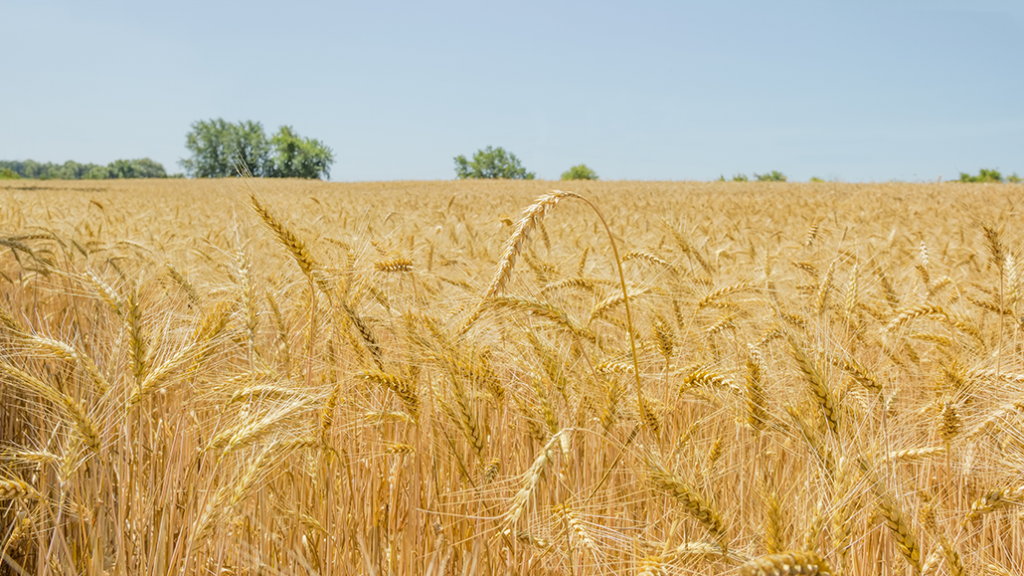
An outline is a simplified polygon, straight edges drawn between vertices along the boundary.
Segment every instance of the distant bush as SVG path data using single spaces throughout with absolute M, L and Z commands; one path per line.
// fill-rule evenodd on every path
M 18 179 L 21 177 L 10 168 L 4 168 L 0 170 L 0 180 L 9 180 Z
M 1012 182 L 1020 182 L 1020 177 L 1014 174 L 1004 179 L 1001 173 L 996 169 L 980 169 L 978 175 L 973 175 L 961 172 L 959 175 L 959 182 L 978 183 L 1001 183 L 1005 181 Z
M 520 179 L 531 180 L 535 178 L 535 173 L 529 172 L 524 168 L 519 160 L 514 154 L 507 152 L 502 147 L 494 148 L 489 146 L 476 152 L 471 161 L 460 155 L 454 158 L 457 179 Z
M 578 180 L 598 180 L 599 178 L 595 171 L 583 164 L 582 164 L 571 167 L 568 171 L 562 173 L 561 178 L 562 181 Z
M 810 182 L 817 183 L 825 182 L 825 180 L 821 178 L 817 177 L 811 177 L 810 180 Z
M 9 171 L 22 178 L 35 179 L 62 179 L 66 180 L 89 179 L 146 178 L 167 178 L 167 173 L 162 165 L 148 158 L 129 160 L 117 160 L 105 166 L 88 163 L 82 164 L 73 161 L 69 161 L 62 164 L 36 162 L 32 160 L 20 161 L 0 161 L 0 170 Z
M 784 174 L 776 170 L 771 171 L 771 172 L 763 174 L 756 174 L 754 175 L 757 181 L 768 182 L 786 182 L 787 178 Z
M 739 173 L 731 177 L 730 181 L 737 182 L 746 182 L 750 180 L 745 174 Z M 717 181 L 724 182 L 728 181 L 724 175 L 720 175 Z
M 1011 183 L 1021 183 L 1024 179 L 1021 178 L 1018 174 L 1014 173 L 1007 177 L 1006 178 L 1006 182 Z

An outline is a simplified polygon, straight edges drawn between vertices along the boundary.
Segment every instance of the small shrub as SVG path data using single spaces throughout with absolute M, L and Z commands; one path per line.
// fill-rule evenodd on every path
M 821 178 L 815 176 L 810 178 L 810 182 L 818 183 L 825 182 L 825 180 Z
M 973 176 L 968 173 L 960 172 L 960 181 L 970 183 L 1002 183 L 1004 180 L 1000 172 L 996 169 L 980 169 L 978 175 Z
M 13 169 L 9 168 L 0 169 L 0 180 L 9 180 L 20 179 L 20 177 Z
M 776 170 L 767 173 L 754 175 L 757 181 L 768 182 L 786 182 L 787 178 L 784 174 Z

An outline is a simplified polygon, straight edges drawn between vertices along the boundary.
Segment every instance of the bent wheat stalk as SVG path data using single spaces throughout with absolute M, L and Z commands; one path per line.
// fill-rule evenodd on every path
M 515 260 L 524 247 L 529 234 L 532 229 L 539 226 L 545 214 L 563 198 L 572 198 L 582 201 L 594 211 L 605 230 L 608 236 L 619 277 L 622 291 L 622 302 L 624 307 L 639 409 L 642 421 L 648 422 L 653 420 L 653 416 L 648 413 L 647 408 L 641 400 L 643 396 L 630 303 L 630 297 L 620 257 L 614 237 L 606 220 L 596 205 L 586 198 L 576 193 L 568 191 L 553 190 L 539 198 L 527 208 L 512 234 L 506 242 L 503 254 L 491 283 L 484 297 L 484 302 L 502 292 L 510 279 Z M 466 327 L 478 318 L 482 305 L 466 323 Z

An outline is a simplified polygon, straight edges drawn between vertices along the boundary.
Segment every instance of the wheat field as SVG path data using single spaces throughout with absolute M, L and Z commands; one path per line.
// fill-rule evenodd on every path
M 1021 574 L 1024 564 L 1024 366 L 1019 185 L 572 182 L 400 182 L 349 184 L 235 179 L 207 181 L 0 182 L 0 573 L 45 575 L 480 574 L 787 575 Z

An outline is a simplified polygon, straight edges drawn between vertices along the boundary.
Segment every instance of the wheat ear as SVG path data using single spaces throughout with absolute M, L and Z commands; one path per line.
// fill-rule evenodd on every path
M 513 267 L 517 258 L 524 249 L 527 240 L 530 233 L 537 228 L 547 212 L 569 194 L 556 190 L 552 191 L 537 198 L 534 203 L 526 208 L 522 217 L 519 221 L 505 244 L 503 253 L 489 287 L 485 295 L 485 300 L 503 292 L 511 277 Z
M 795 360 L 805 379 L 811 386 L 811 391 L 828 423 L 829 430 L 834 434 L 838 435 L 839 430 L 838 411 L 831 390 L 821 374 L 816 362 L 809 357 L 794 336 L 789 336 L 789 343 Z
M 560 436 L 569 430 L 562 430 L 552 436 L 542 449 L 540 453 L 526 473 L 524 483 L 513 499 L 510 508 L 503 518 L 507 527 L 514 525 L 526 508 L 546 469 L 553 458 L 554 448 L 560 440 Z
M 385 273 L 412 272 L 413 270 L 413 263 L 410 259 L 402 257 L 374 262 L 374 266 L 377 271 Z
M 193 334 L 193 342 L 159 366 L 147 373 L 129 399 L 128 403 L 129 407 L 134 406 L 150 394 L 162 388 L 173 373 L 185 365 L 188 361 L 192 360 L 188 373 L 192 373 L 197 369 L 198 365 L 210 350 L 212 341 L 226 329 L 229 318 L 230 308 L 226 303 L 214 307 L 204 318 Z
M 711 535 L 715 537 L 724 548 L 726 536 L 724 525 L 721 517 L 711 504 L 697 493 L 681 479 L 656 462 L 648 462 L 650 480 L 654 487 L 667 493 L 682 504 L 686 511 L 705 527 Z
M 70 396 L 58 389 L 45 383 L 37 378 L 5 362 L 0 361 L 0 372 L 7 374 L 13 383 L 47 400 L 56 406 L 72 424 L 84 442 L 93 452 L 98 453 L 100 449 L 100 439 L 97 427 L 82 405 Z
M 748 345 L 749 352 L 746 361 L 747 372 L 745 383 L 745 387 L 747 406 L 747 422 L 754 430 L 759 431 L 763 430 L 768 421 L 767 400 L 761 381 L 761 371 L 762 359 L 760 351 L 753 345 Z
M 312 275 L 317 266 L 304 242 L 282 223 L 274 217 L 270 211 L 264 206 L 254 194 L 250 194 L 249 198 L 251 207 L 264 223 L 274 234 L 278 240 L 293 258 L 303 273 L 308 278 L 312 279 Z
M 83 352 L 64 342 L 50 338 L 26 332 L 19 335 L 31 345 L 52 356 L 68 362 L 75 362 L 85 370 L 99 393 L 104 395 L 110 387 L 106 379 L 99 371 L 93 360 Z
M 921 553 L 913 533 L 902 512 L 888 494 L 880 494 L 878 500 L 878 508 L 881 514 L 890 530 L 893 539 L 905 559 L 917 574 L 921 574 Z
M 740 566 L 740 575 L 745 576 L 831 576 L 831 570 L 826 562 L 813 552 L 790 552 L 781 554 L 773 554 L 753 559 Z
M 364 379 L 371 382 L 382 385 L 396 394 L 402 401 L 405 406 L 408 413 L 416 420 L 419 415 L 419 398 L 413 386 L 401 378 L 395 375 L 376 370 L 368 370 L 361 373 Z
M 763 488 L 762 498 L 764 503 L 765 513 L 764 528 L 763 526 L 765 548 L 769 554 L 778 554 L 785 551 L 785 537 L 784 533 L 781 503 L 777 492 L 773 489 L 769 490 L 767 485 Z
M 0 478 L 0 500 L 13 500 L 34 499 L 40 497 L 39 493 L 29 484 L 21 480 L 13 478 Z
M 140 385 L 146 375 L 147 367 L 147 344 L 142 324 L 142 316 L 138 290 L 136 286 L 129 292 L 126 325 L 128 332 L 133 374 L 135 378 L 136 385 Z
M 924 316 L 933 315 L 946 316 L 945 312 L 941 307 L 928 304 L 924 304 L 905 310 L 891 320 L 884 330 L 886 334 L 891 334 L 909 322 L 917 318 Z

